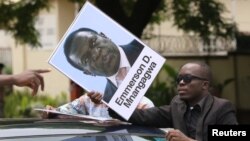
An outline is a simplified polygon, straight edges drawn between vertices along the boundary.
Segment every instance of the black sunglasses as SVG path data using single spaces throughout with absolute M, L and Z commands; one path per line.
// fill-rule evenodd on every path
M 189 75 L 179 75 L 176 80 L 177 84 L 179 84 L 181 80 L 185 81 L 183 82 L 187 84 L 189 83 L 194 79 L 208 81 L 207 79 L 198 77 L 196 76 L 191 75 L 187 74 Z

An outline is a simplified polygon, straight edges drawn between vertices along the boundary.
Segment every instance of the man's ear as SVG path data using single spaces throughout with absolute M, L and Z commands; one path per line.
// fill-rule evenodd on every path
M 109 39 L 103 32 L 101 32 L 98 34 L 102 37 Z
M 203 83 L 203 87 L 202 85 L 203 89 L 208 90 L 209 90 L 210 86 L 210 85 L 209 81 L 204 81 Z

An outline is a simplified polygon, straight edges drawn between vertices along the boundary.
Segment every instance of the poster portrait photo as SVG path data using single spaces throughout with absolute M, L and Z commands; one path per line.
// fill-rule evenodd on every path
M 127 118 L 129 117 L 150 85 L 164 63 L 165 59 L 146 45 L 139 39 L 124 28 L 101 11 L 89 2 L 87 1 L 60 41 L 57 47 L 50 57 L 48 61 L 51 65 L 68 77 L 88 92 L 93 91 L 99 92 L 103 97 L 102 101 L 115 111 L 123 111 Z M 129 112 L 125 111 L 129 108 Z

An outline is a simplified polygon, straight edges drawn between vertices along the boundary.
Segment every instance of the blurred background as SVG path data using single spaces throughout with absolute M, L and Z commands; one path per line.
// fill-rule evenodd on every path
M 250 123 L 250 14 L 250 0 L 150 0 L 146 1 L 142 0 L 88 0 L 116 21 L 142 40 L 146 44 L 159 53 L 167 59 L 166 63 L 146 94 L 157 106 L 169 103 L 172 97 L 176 95 L 175 84 L 175 78 L 181 65 L 187 62 L 197 60 L 204 61 L 210 65 L 214 76 L 213 87 L 210 92 L 215 96 L 225 98 L 231 101 L 237 109 L 237 116 L 240 123 Z M 86 0 L 0 0 L 0 73 L 5 74 L 19 73 L 27 69 L 51 68 L 52 72 L 44 75 L 45 83 L 45 91 L 41 92 L 35 97 L 30 96 L 30 92 L 28 89 L 9 86 L 4 87 L 0 85 L 0 117 L 34 117 L 39 116 L 31 110 L 35 107 L 43 107 L 48 104 L 54 106 L 59 106 L 76 98 L 83 94 L 84 90 L 77 85 L 51 66 L 47 62 L 65 32 L 72 22 Z

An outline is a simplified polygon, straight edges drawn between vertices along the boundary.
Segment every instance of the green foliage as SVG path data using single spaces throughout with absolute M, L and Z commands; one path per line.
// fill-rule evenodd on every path
M 167 12 L 166 6 L 166 2 L 163 0 L 161 0 L 160 4 L 158 6 L 152 14 L 152 15 L 149 21 L 149 24 L 156 24 L 154 23 L 158 24 L 164 20 L 166 16 L 166 10 Z M 139 1 L 137 0 L 138 1 L 132 0 L 127 0 L 125 1 L 121 1 L 121 5 L 122 5 L 125 12 L 127 16 L 131 16 L 132 15 L 134 11 L 134 8 L 135 4 Z
M 212 37 L 220 37 L 227 38 L 231 39 L 234 38 L 235 28 L 236 30 L 234 22 L 230 19 L 225 19 L 227 18 L 222 17 L 222 13 L 225 12 L 225 8 L 223 4 L 215 0 L 174 0 L 172 4 L 172 8 L 174 17 L 174 25 L 175 25 L 180 29 L 184 30 L 185 32 L 189 32 L 191 31 L 200 36 L 205 42 L 209 44 L 209 39 Z
M 12 74 L 12 67 L 6 66 L 5 66 L 3 70 L 3 74 Z
M 46 95 L 42 94 L 36 96 L 32 96 L 28 90 L 24 90 L 26 91 L 16 91 L 10 94 L 4 98 L 4 117 L 7 118 L 12 118 L 31 117 L 39 117 L 39 113 L 32 110 L 35 108 L 41 108 L 47 106 L 45 105 L 50 105 L 56 107 L 66 103 L 67 99 L 67 95 L 65 93 L 59 94 L 61 95 L 54 98 L 50 97 L 47 93 Z
M 36 18 L 40 10 L 44 9 L 49 7 L 48 2 L 49 4 L 48 0 L 21 0 L 17 2 L 12 2 L 9 0 L 1 0 L 0 3 L 0 10 L 1 8 L 0 17 L 0 29 L 2 29 L 12 34 L 17 41 L 18 42 L 22 44 L 29 44 L 32 46 L 36 47 L 41 45 L 38 38 L 39 38 L 39 33 L 35 27 L 34 25 L 35 25 Z
M 163 0 L 161 0 L 161 1 L 158 7 L 153 13 L 149 22 L 149 24 L 154 24 L 154 23 L 158 24 L 166 18 L 166 13 L 167 9 L 165 8 L 167 8 L 166 4 L 168 4 Z M 120 0 L 120 3 L 123 9 L 125 14 L 126 14 L 126 16 L 130 17 L 133 13 L 134 12 L 134 8 L 136 4 L 139 1 L 137 0 Z M 68 0 L 71 2 L 78 3 L 79 5 L 83 5 L 86 1 L 87 0 Z M 96 4 L 96 0 L 89 0 L 92 2 L 90 3 Z
M 166 64 L 164 64 L 163 68 L 157 76 L 145 95 L 150 99 L 152 100 L 155 105 L 155 106 L 159 106 L 169 104 L 171 100 L 176 94 L 176 82 L 175 82 L 177 75 L 178 74 L 176 70 L 170 66 Z M 166 78 L 161 78 L 164 76 Z
M 213 84 L 211 88 L 210 89 L 210 93 L 215 96 L 220 97 L 221 97 L 222 94 L 225 87 L 234 81 L 236 80 L 233 78 L 227 78 L 229 79 L 226 79 L 222 82 L 213 82 Z
M 245 32 L 237 32 L 236 36 L 237 46 L 237 51 L 246 53 L 247 51 L 249 54 L 250 50 L 250 34 L 249 32 L 243 33 Z
M 103 0 L 89 0 L 95 4 L 99 3 L 98 7 L 102 7 L 105 13 L 110 9 L 109 5 L 113 5 L 112 10 L 108 12 L 111 17 L 140 38 L 143 31 L 147 24 L 152 24 L 154 23 L 158 24 L 167 18 L 169 19 L 173 18 L 174 24 L 178 28 L 188 33 L 193 33 L 199 36 L 209 45 L 210 38 L 220 37 L 230 39 L 235 37 L 236 24 L 231 19 L 227 19 L 221 15 L 226 11 L 226 10 L 223 4 L 216 0 L 176 0 L 172 1 L 166 0 L 153 0 L 149 1 L 137 0 L 128 0 L 124 1 L 120 0 L 111 0 L 103 2 Z M 49 0 L 21 0 L 17 2 L 11 2 L 11 0 L 0 0 L 0 28 L 12 34 L 19 43 L 25 43 L 35 47 L 41 45 L 38 39 L 40 35 L 34 26 L 36 18 L 40 10 L 47 8 L 49 8 Z M 68 0 L 72 2 L 76 2 L 81 5 L 87 0 Z M 137 14 L 141 12 L 145 15 Z

